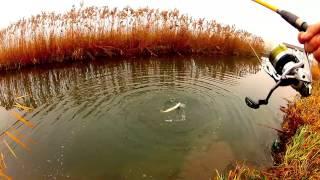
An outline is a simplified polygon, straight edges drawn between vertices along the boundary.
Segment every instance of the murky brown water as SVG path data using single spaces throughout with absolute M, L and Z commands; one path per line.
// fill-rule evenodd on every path
M 16 121 L 9 115 L 9 111 L 21 112 L 13 107 L 17 96 L 28 95 L 28 97 L 19 100 L 20 103 L 35 108 L 31 113 L 24 113 L 25 117 L 37 126 L 32 130 L 19 122 L 14 125 L 25 137 L 21 139 L 31 148 L 30 153 L 5 136 L 19 158 L 15 159 L 2 144 L 1 150 L 5 153 L 9 174 L 16 179 L 180 179 L 207 179 L 213 176 L 215 169 L 222 171 L 227 170 L 236 161 L 244 161 L 257 166 L 271 165 L 270 145 L 277 136 L 275 132 L 257 124 L 265 124 L 276 127 L 281 124 L 279 106 L 285 104 L 284 98 L 291 98 L 295 93 L 289 88 L 283 88 L 277 91 L 271 99 L 270 105 L 254 110 L 247 107 L 244 101 L 245 96 L 249 95 L 255 97 L 265 96 L 273 82 L 260 68 L 255 59 L 232 59 L 206 58 L 192 59 L 160 59 L 95 62 L 87 64 L 73 64 L 48 69 L 42 68 L 32 69 L 9 73 L 0 77 L 0 99 L 1 107 L 0 128 L 3 132 Z M 178 102 L 184 103 L 185 107 L 169 113 L 163 113 L 162 110 Z M 30 138 L 35 141 L 30 143 Z

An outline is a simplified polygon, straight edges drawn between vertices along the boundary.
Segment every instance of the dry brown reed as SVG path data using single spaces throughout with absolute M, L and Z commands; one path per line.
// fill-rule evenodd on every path
M 102 7 L 82 7 L 76 8 L 74 5 L 71 10 L 63 14 L 43 12 L 28 19 L 24 18 L 0 31 L 0 66 L 8 68 L 12 68 L 30 64 L 37 64 L 75 60 L 80 60 L 93 59 L 101 57 L 142 57 L 147 56 L 182 55 L 239 55 L 244 56 L 253 55 L 249 47 L 249 43 L 259 52 L 264 51 L 264 44 L 262 39 L 247 32 L 242 30 L 238 30 L 235 26 L 224 25 L 220 24 L 213 20 L 196 19 L 184 14 L 180 14 L 178 10 L 164 11 L 146 8 L 134 9 L 127 7 L 120 10 L 116 8 Z
M 292 132 L 289 134 L 295 134 L 296 130 L 301 126 L 303 125 L 307 125 L 311 126 L 314 130 L 319 131 L 320 131 L 320 108 L 319 104 L 320 100 L 320 81 L 316 81 L 313 83 L 312 96 L 305 98 L 298 99 L 293 102 L 289 103 L 287 107 L 282 107 L 282 111 L 285 112 L 284 122 L 283 122 L 282 126 L 284 131 L 288 132 Z

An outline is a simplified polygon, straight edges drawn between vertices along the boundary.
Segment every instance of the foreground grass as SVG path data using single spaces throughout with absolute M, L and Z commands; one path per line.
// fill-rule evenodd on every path
M 44 12 L 27 19 L 23 19 L 0 31 L 0 66 L 3 68 L 13 68 L 31 64 L 39 64 L 53 62 L 60 62 L 74 60 L 84 60 L 93 59 L 101 57 L 108 57 L 112 58 L 119 57 L 133 57 L 179 55 L 179 56 L 190 55 L 233 55 L 244 56 L 253 55 L 250 48 L 249 44 L 253 46 L 258 52 L 262 52 L 264 48 L 264 44 L 262 39 L 242 30 L 238 30 L 235 26 L 223 25 L 212 20 L 196 19 L 184 14 L 180 14 L 178 10 L 166 11 L 161 11 L 157 9 L 142 8 L 138 9 L 126 8 L 122 9 L 103 7 L 81 7 L 77 8 L 73 7 L 71 10 L 63 14 L 50 13 Z
M 320 80 L 313 83 L 313 96 L 306 98 L 298 99 L 294 102 L 289 103 L 287 107 L 282 107 L 282 109 L 285 113 L 284 120 L 282 126 L 283 132 L 279 134 L 279 136 L 283 145 L 283 151 L 273 154 L 277 163 L 275 166 L 264 170 L 258 170 L 245 166 L 247 165 L 241 164 L 237 165 L 235 169 L 229 172 L 229 174 L 225 175 L 218 174 L 217 179 L 292 179 L 320 179 L 320 104 L 319 106 L 320 98 Z
M 302 126 L 298 131 L 291 141 L 287 144 L 287 148 L 283 157 L 283 162 L 279 165 L 270 168 L 265 170 L 257 170 L 253 168 L 248 167 L 245 165 L 238 164 L 234 170 L 230 171 L 228 175 L 224 176 L 219 174 L 218 175 L 217 179 L 232 179 L 236 180 L 245 179 L 320 179 L 320 133 L 312 130 L 311 126 Z
M 305 126 L 301 127 L 288 145 L 284 157 L 283 163 L 276 167 L 271 168 L 268 170 L 269 176 L 273 178 L 296 179 L 320 179 L 320 132 L 315 132 L 310 124 Z

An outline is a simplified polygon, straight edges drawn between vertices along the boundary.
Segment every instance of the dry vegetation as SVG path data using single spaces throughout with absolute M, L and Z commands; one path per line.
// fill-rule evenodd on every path
M 273 167 L 268 170 L 269 177 L 273 178 L 292 179 L 320 179 L 320 133 L 313 130 L 312 126 L 301 126 L 295 136 L 291 139 L 286 148 L 285 153 L 283 157 L 283 162 L 278 166 Z
M 161 11 L 157 9 L 142 8 L 135 10 L 128 7 L 121 10 L 116 8 L 100 7 L 85 7 L 81 6 L 77 8 L 74 7 L 69 11 L 64 14 L 48 13 L 44 12 L 27 19 L 23 19 L 1 31 L 0 34 L 0 66 L 7 68 L 12 68 L 30 64 L 39 64 L 53 62 L 59 62 L 73 60 L 84 60 L 105 57 L 113 58 L 118 57 L 140 57 L 176 55 L 182 56 L 187 55 L 239 55 L 244 56 L 253 55 L 248 45 L 250 44 L 259 52 L 263 52 L 264 46 L 262 39 L 251 34 L 245 31 L 236 29 L 235 26 L 222 25 L 214 21 L 210 21 L 203 19 L 195 19 L 187 15 L 180 14 L 178 10 L 166 11 Z
M 311 127 L 314 131 L 319 131 L 320 133 L 320 108 L 319 104 L 320 100 L 320 81 L 315 81 L 313 84 L 312 96 L 311 96 L 307 98 L 298 99 L 294 102 L 289 103 L 287 107 L 282 107 L 282 111 L 285 112 L 284 122 L 283 122 L 282 126 L 283 130 L 289 134 L 289 136 L 293 136 L 296 133 L 297 129 L 303 125 L 307 125 Z
M 237 164 L 235 168 L 228 173 L 228 175 L 224 175 L 219 173 L 220 172 L 216 172 L 217 175 L 216 180 L 234 180 L 251 179 L 263 179 L 266 177 L 258 170 L 253 169 L 255 168 L 251 168 L 242 164 Z

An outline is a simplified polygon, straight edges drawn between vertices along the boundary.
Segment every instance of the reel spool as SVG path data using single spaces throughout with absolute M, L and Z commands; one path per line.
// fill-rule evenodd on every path
M 312 80 L 310 70 L 310 66 L 309 61 L 307 56 L 302 56 L 300 51 L 296 49 L 289 49 L 285 44 L 280 44 L 274 48 L 269 54 L 269 58 L 265 58 L 265 62 L 262 65 L 264 70 L 275 80 L 276 84 L 272 87 L 267 96 L 266 99 L 255 101 L 248 97 L 245 98 L 246 103 L 250 108 L 259 109 L 260 105 L 264 105 L 268 104 L 268 101 L 275 89 L 276 89 L 280 86 L 287 86 L 289 85 L 300 93 L 304 97 L 310 96 L 312 87 L 311 84 Z M 309 70 L 307 67 L 305 61 L 307 61 L 309 65 Z
M 288 63 L 291 62 L 297 63 L 299 61 L 296 56 L 290 53 L 287 47 L 283 44 L 280 44 L 274 48 L 270 53 L 269 56 L 269 60 L 273 66 L 277 73 L 277 74 L 282 75 L 283 73 L 284 66 Z

